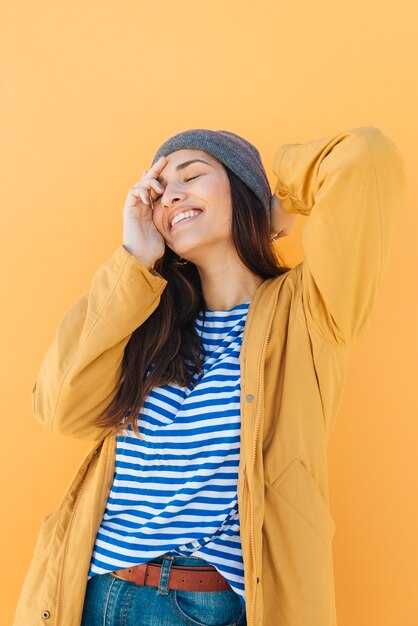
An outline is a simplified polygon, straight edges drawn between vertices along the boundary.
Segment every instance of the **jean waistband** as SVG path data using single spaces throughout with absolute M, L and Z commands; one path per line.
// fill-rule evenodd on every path
M 149 561 L 152 563 L 162 563 L 165 555 L 166 556 L 174 557 L 172 564 L 182 566 L 207 566 L 212 565 L 203 559 L 198 557 L 188 556 L 184 556 L 172 551 L 158 557 L 153 558 Z

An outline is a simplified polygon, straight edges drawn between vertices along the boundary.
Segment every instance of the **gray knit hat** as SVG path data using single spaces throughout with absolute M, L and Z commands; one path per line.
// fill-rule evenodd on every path
M 226 166 L 238 176 L 254 193 L 261 201 L 266 210 L 268 221 L 270 225 L 270 204 L 272 195 L 266 173 L 261 161 L 259 152 L 255 146 L 247 140 L 232 132 L 224 130 L 196 129 L 191 129 L 178 133 L 167 140 L 160 146 L 153 159 L 151 166 L 162 156 L 166 156 L 174 151 L 182 149 L 200 149 L 210 154 Z

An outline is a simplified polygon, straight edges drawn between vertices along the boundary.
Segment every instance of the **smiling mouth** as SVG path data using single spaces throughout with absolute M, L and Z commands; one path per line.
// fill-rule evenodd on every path
M 193 210 L 189 211 L 185 211 L 187 212 L 177 214 L 172 221 L 170 231 L 174 228 L 179 224 L 185 223 L 191 221 L 195 218 L 199 216 L 202 211 L 198 210 Z

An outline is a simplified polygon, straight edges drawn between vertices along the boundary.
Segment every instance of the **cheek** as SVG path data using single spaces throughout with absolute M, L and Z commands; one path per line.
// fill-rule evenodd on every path
M 207 197 L 213 206 L 219 214 L 226 218 L 231 217 L 232 213 L 232 205 L 231 194 L 230 190 L 229 183 L 224 181 L 221 182 L 217 181 L 217 183 L 208 187 L 207 192 Z
M 218 208 L 219 206 L 218 216 L 222 224 L 227 225 L 225 226 L 230 226 L 232 222 L 232 201 L 230 197 L 229 189 L 220 194 L 217 204 Z

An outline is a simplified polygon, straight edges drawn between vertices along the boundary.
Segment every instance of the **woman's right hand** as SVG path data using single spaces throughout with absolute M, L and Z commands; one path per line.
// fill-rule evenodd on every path
M 156 179 L 166 163 L 166 157 L 162 156 L 149 170 L 144 171 L 140 180 L 128 192 L 123 210 L 123 247 L 150 269 L 158 259 L 162 257 L 165 251 L 165 240 L 156 227 L 153 220 L 153 208 L 150 200 L 155 198 L 153 191 L 159 196 L 165 189 Z

